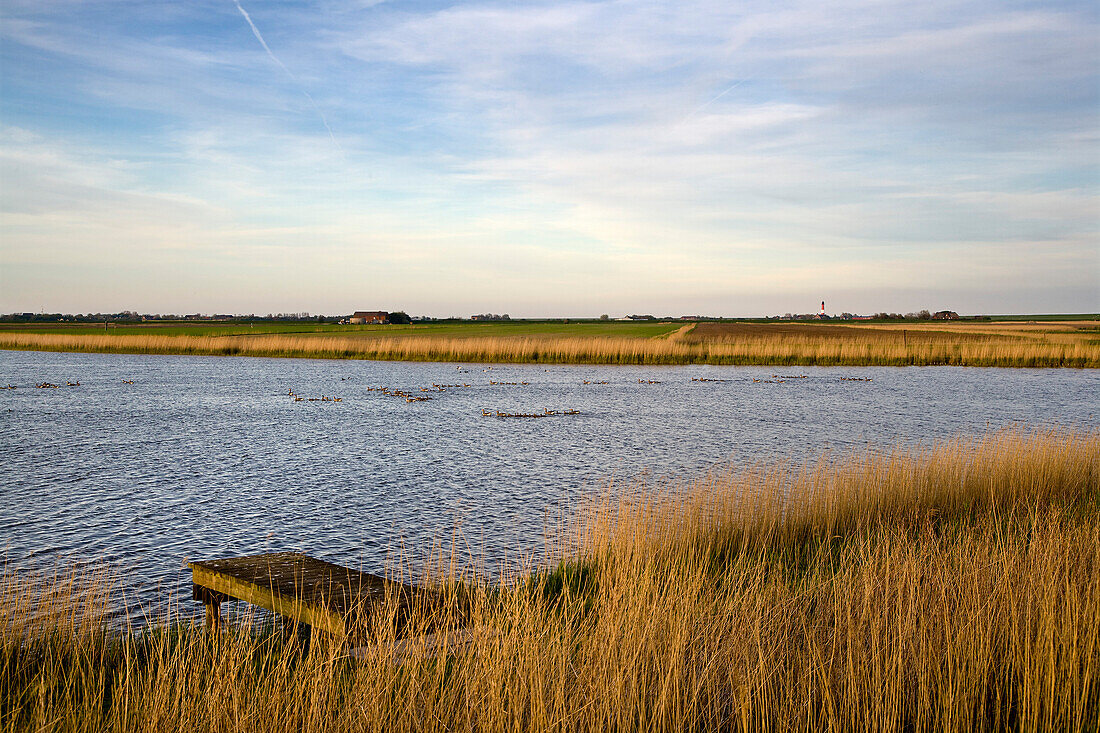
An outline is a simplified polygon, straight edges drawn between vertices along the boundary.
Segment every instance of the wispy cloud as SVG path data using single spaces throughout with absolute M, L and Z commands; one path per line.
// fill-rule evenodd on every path
M 300 86 L 300 82 L 290 70 L 272 51 L 249 14 L 243 7 L 238 0 L 234 0 L 237 9 L 247 22 L 253 34 L 271 60 L 275 62 L 287 75 L 294 83 Z M 301 88 L 302 93 L 308 100 L 318 115 L 332 142 L 338 149 L 342 149 L 336 139 L 326 117 L 307 89 Z
M 6 122 L 42 136 L 33 146 L 0 138 L 5 164 L 6 252 L 34 253 L 35 268 L 94 253 L 107 263 L 132 256 L 116 243 L 173 242 L 216 271 L 313 301 L 279 304 L 289 310 L 330 310 L 367 289 L 414 311 L 451 315 L 451 305 L 536 315 L 582 307 L 603 312 L 644 308 L 745 314 L 798 309 L 790 300 L 818 290 L 848 310 L 904 310 L 935 305 L 990 311 L 1008 290 L 1028 294 L 1033 310 L 1098 308 L 1100 205 L 1100 143 L 1096 131 L 1099 13 L 1092 4 L 1066 0 L 1006 9 L 991 0 L 789 2 L 689 0 L 676 4 L 606 0 L 524 3 L 484 0 L 455 4 L 268 4 L 261 19 L 224 0 L 206 6 L 178 5 L 169 13 L 136 4 L 12 4 L 4 23 L 2 113 Z M 188 270 L 190 292 L 212 292 L 220 278 L 196 266 Z M 243 17 L 267 59 L 240 42 L 239 16 Z M 951 303 L 919 300 L 932 292 L 954 294 Z

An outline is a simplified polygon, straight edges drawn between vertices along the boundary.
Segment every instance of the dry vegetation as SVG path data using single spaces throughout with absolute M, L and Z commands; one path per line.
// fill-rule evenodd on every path
M 0 332 L 0 349 L 134 353 L 187 354 L 437 361 L 632 364 L 834 365 L 857 366 L 954 365 L 1004 367 L 1100 367 L 1100 340 L 1095 323 L 1065 324 L 935 324 L 847 326 L 795 324 L 691 324 L 672 334 L 654 338 L 606 337 L 531 335 L 465 337 L 394 335 L 375 330 L 359 335 L 261 335 L 251 336 L 105 335 L 45 334 Z
M 0 720 L 5 730 L 331 731 L 346 730 L 1018 730 L 1096 731 L 1100 715 L 1100 432 L 1000 433 L 977 442 L 959 441 L 916 452 L 858 456 L 810 469 L 782 467 L 712 476 L 683 486 L 632 486 L 615 499 L 583 508 L 558 538 L 570 558 L 555 570 L 492 586 L 471 581 L 451 566 L 442 576 L 455 601 L 444 616 L 413 621 L 439 628 L 462 619 L 477 631 L 461 654 L 395 654 L 393 630 L 381 614 L 357 662 L 342 646 L 317 638 L 307 650 L 240 626 L 214 635 L 185 624 L 119 634 L 103 627 L 110 582 L 95 573 L 45 579 L 11 571 L 0 584 Z

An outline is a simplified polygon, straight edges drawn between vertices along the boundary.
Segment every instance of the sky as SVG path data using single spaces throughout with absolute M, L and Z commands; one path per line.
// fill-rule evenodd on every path
M 815 1 L 360 2 L 0 0 L 0 312 L 315 313 L 391 310 L 440 317 L 490 312 L 527 317 L 623 314 L 753 316 L 816 311 L 824 299 L 829 313 L 952 309 L 962 313 L 1100 312 L 1100 6 L 1093 2 Z

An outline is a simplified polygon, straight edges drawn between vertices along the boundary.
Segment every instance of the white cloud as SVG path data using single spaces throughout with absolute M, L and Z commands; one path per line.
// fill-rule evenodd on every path
M 724 293 L 822 287 L 965 288 L 964 268 L 981 274 L 970 279 L 1019 284 L 1029 278 L 1081 292 L 1098 277 L 1094 251 L 1098 227 L 1096 106 L 1097 22 L 1089 8 L 1054 4 L 1035 11 L 971 3 L 669 3 L 611 0 L 517 5 L 485 1 L 423 11 L 401 4 L 263 6 L 263 31 L 332 117 L 347 155 L 336 154 L 295 84 L 276 78 L 258 46 L 242 50 L 242 23 L 233 6 L 197 9 L 181 27 L 154 37 L 23 7 L 2 29 L 9 41 L 72 67 L 58 85 L 119 127 L 81 125 L 28 142 L 4 139 L 8 240 L 5 256 L 43 246 L 42 266 L 71 257 L 125 258 L 144 241 L 191 252 L 197 264 L 183 270 L 194 291 L 230 276 L 204 271 L 220 267 L 246 280 L 249 259 L 270 290 L 306 291 L 291 274 L 319 278 L 314 297 L 353 293 L 365 281 L 388 297 L 425 303 L 474 302 L 490 289 L 512 315 L 590 290 L 604 294 L 603 312 L 645 296 L 690 308 L 693 292 L 716 308 Z

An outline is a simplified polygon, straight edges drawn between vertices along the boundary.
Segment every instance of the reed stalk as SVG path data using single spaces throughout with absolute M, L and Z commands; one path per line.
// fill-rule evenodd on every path
M 470 338 L 409 336 L 394 337 L 315 335 L 206 336 L 41 334 L 0 332 L 0 349 L 110 353 L 127 353 L 463 362 L 662 365 L 689 364 L 803 366 L 897 366 L 942 365 L 997 367 L 1100 367 L 1100 342 L 1083 337 L 1062 341 L 991 336 L 983 339 L 962 339 L 949 334 L 908 342 L 854 329 L 851 337 L 827 338 L 798 335 L 747 336 L 734 339 L 689 340 L 675 335 L 659 339 L 583 337 L 474 337 Z
M 411 621 L 458 635 L 460 623 L 473 630 L 461 653 L 397 654 L 393 627 L 378 620 L 358 652 L 319 637 L 307 650 L 239 621 L 217 635 L 177 618 L 140 630 L 112 630 L 106 620 L 116 592 L 112 575 L 76 570 L 47 577 L 11 569 L 0 578 L 0 726 L 3 730 L 302 731 L 383 730 L 873 730 L 888 731 L 1022 730 L 1095 731 L 1100 722 L 1100 431 L 1011 431 L 919 449 L 853 455 L 838 461 L 731 471 L 659 486 L 634 483 L 579 508 L 556 534 L 558 566 L 505 582 L 476 582 L 445 557 L 435 581 L 461 599 L 462 615 Z

